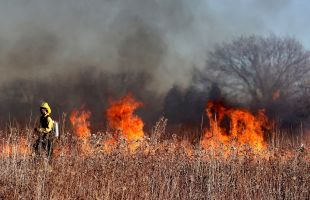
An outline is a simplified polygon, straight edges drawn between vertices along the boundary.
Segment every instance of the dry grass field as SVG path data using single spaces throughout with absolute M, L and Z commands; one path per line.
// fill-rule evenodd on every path
M 310 199 L 310 156 L 307 145 L 301 147 L 301 142 L 285 142 L 278 137 L 269 143 L 267 149 L 258 153 L 253 152 L 249 146 L 219 146 L 218 148 L 204 149 L 198 144 L 193 145 L 175 138 L 170 140 L 158 140 L 164 128 L 156 127 L 152 133 L 154 137 L 141 140 L 133 152 L 124 140 L 119 142 L 114 147 L 108 150 L 102 145 L 105 138 L 92 136 L 87 142 L 79 140 L 68 132 L 55 142 L 54 156 L 49 161 L 44 155 L 35 157 L 31 151 L 31 145 L 34 141 L 33 132 L 27 129 L 23 130 L 12 128 L 1 131 L 1 135 L 6 135 L 1 142 L 0 175 L 0 199 Z

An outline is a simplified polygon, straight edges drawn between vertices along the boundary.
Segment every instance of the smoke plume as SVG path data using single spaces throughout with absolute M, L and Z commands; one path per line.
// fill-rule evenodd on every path
M 33 112 L 37 112 L 39 103 L 48 100 L 53 107 L 53 114 L 57 117 L 64 112 L 68 112 L 74 107 L 84 105 L 92 111 L 93 115 L 98 121 L 103 120 L 103 111 L 110 97 L 115 98 L 131 92 L 145 103 L 141 113 L 146 120 L 152 121 L 168 110 L 169 117 L 177 119 L 176 115 L 169 107 L 176 103 L 175 95 L 177 87 L 188 103 L 183 104 L 189 112 L 192 102 L 199 102 L 199 109 L 202 103 L 200 97 L 206 98 L 205 91 L 196 97 L 198 89 L 193 82 L 193 72 L 205 66 L 206 53 L 215 43 L 227 40 L 236 35 L 264 32 L 265 21 L 260 17 L 264 12 L 266 17 L 274 15 L 288 4 L 288 1 L 254 1 L 245 2 L 241 0 L 235 3 L 225 0 L 221 3 L 209 1 L 165 0 L 130 0 L 126 1 L 118 0 L 69 0 L 65 1 L 31 0 L 23 1 L 14 0 L 10 1 L 1 1 L 0 13 L 0 116 L 5 119 L 10 116 L 17 119 L 23 119 Z M 256 12 L 247 12 L 248 16 L 245 22 L 243 14 L 247 8 Z M 203 86 L 206 91 L 210 86 Z M 167 93 L 171 95 L 166 98 Z

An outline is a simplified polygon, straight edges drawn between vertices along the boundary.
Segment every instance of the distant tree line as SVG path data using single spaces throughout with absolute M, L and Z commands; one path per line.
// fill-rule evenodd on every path
M 184 92 L 178 91 L 174 87 L 166 97 L 167 101 L 173 101 L 180 109 L 175 108 L 179 113 L 185 111 L 177 116 L 186 115 L 184 112 L 192 107 L 193 100 L 202 104 L 194 107 L 203 107 L 203 100 L 197 100 L 199 96 L 207 99 L 213 99 L 220 98 L 228 102 L 245 106 L 253 110 L 265 108 L 269 116 L 279 121 L 282 126 L 292 126 L 308 119 L 310 112 L 310 103 L 309 99 L 310 83 L 309 73 L 310 71 L 310 52 L 304 48 L 302 44 L 294 38 L 288 37 L 279 37 L 274 35 L 264 36 L 253 35 L 251 36 L 241 36 L 229 42 L 219 44 L 207 54 L 206 67 L 194 74 L 193 82 L 193 86 L 188 89 Z M 183 98 L 178 97 L 176 101 L 173 97 L 182 96 L 184 93 Z M 191 97 L 190 94 L 197 95 Z

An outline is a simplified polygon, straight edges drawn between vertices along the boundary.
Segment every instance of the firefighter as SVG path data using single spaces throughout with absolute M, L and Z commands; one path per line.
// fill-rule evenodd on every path
M 41 116 L 40 119 L 40 127 L 37 127 L 34 129 L 38 136 L 38 137 L 34 145 L 34 149 L 37 155 L 38 154 L 39 154 L 41 149 L 45 150 L 49 158 L 52 154 L 53 148 L 52 144 L 53 142 L 53 133 L 54 122 L 51 117 L 51 109 L 48 103 L 47 102 L 43 102 L 40 107 Z

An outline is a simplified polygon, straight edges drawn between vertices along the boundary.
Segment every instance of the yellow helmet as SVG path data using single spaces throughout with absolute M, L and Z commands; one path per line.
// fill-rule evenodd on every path
M 51 114 L 51 110 L 52 111 L 48 103 L 47 102 L 43 102 L 40 107 L 41 108 L 43 108 L 47 110 L 48 114 Z

